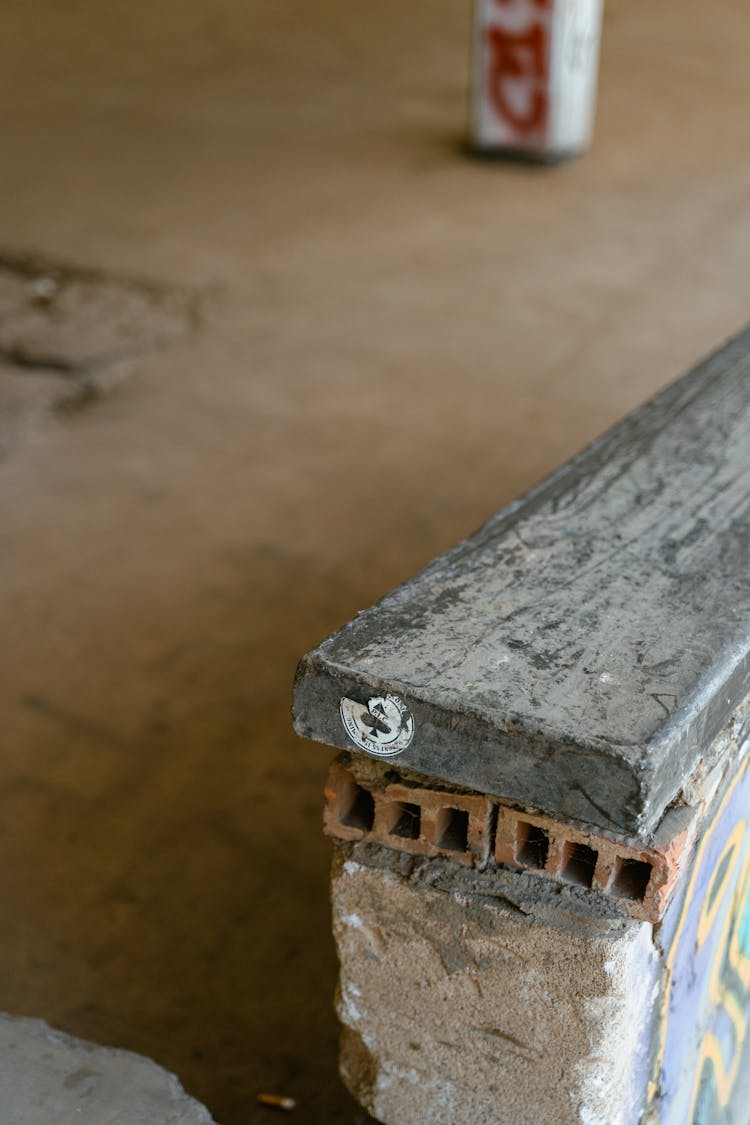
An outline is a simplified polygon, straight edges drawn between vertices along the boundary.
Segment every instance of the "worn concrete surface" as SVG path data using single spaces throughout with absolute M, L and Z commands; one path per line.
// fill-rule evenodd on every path
M 609 830 L 645 833 L 652 830 L 746 696 L 750 667 L 750 328 L 596 442 L 524 498 L 491 518 L 477 533 L 444 554 L 316 648 L 301 663 L 295 687 L 295 726 L 299 733 L 360 753 L 380 754 L 381 731 L 366 728 L 364 741 L 343 724 L 339 701 L 399 697 L 409 724 L 407 745 L 383 746 L 390 760 L 412 770 Z
M 222 1125 L 272 1120 L 253 1100 L 262 1088 L 297 1096 L 300 1121 L 351 1123 L 357 1112 L 336 1077 L 335 965 L 327 901 L 329 844 L 319 831 L 326 754 L 292 735 L 289 684 L 299 655 L 542 476 L 745 323 L 750 306 L 750 170 L 746 158 L 749 11 L 745 2 L 610 0 L 605 22 L 597 141 L 587 159 L 553 171 L 473 162 L 463 155 L 469 8 L 446 1 L 370 5 L 237 2 L 3 4 L 0 190 L 4 247 L 207 294 L 213 307 L 201 330 L 147 356 L 110 397 L 31 429 L 0 464 L 3 730 L 0 789 L 0 1005 L 87 1038 L 141 1051 L 176 1073 Z
M 341 1066 L 346 1083 L 379 1120 L 390 1125 L 412 1122 L 532 1125 L 540 1120 L 561 1125 L 634 1125 L 645 1105 L 648 1073 L 648 1029 L 656 996 L 657 959 L 649 925 L 581 914 L 574 928 L 567 928 L 562 903 L 554 923 L 524 887 L 524 876 L 503 873 L 525 905 L 502 896 L 492 898 L 481 885 L 486 876 L 475 875 L 476 895 L 459 883 L 449 890 L 432 888 L 421 881 L 419 867 L 410 877 L 393 869 L 387 851 L 371 848 L 365 857 L 357 845 L 338 845 L 331 877 L 336 939 L 342 963 L 337 1006 L 343 1026 Z
M 205 1109 L 185 1094 L 176 1078 L 149 1060 L 132 1053 L 96 1045 L 65 1035 L 50 1028 L 42 1021 L 0 1017 L 0 1085 L 3 1125 L 167 1125 L 212 1125 L 212 1119 Z

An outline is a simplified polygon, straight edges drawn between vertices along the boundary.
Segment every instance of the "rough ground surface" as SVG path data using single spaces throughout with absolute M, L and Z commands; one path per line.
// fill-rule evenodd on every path
M 0 799 L 0 1008 L 157 1059 L 224 1125 L 277 1121 L 254 1101 L 259 1089 L 293 1094 L 305 1125 L 352 1125 L 358 1112 L 337 1079 L 334 956 L 328 906 L 329 845 L 319 830 L 328 752 L 294 738 L 289 717 L 291 680 L 299 655 L 540 478 L 742 325 L 750 308 L 750 172 L 746 152 L 750 10 L 745 0 L 619 0 L 607 3 L 597 143 L 587 159 L 553 170 L 472 161 L 463 154 L 469 3 L 387 0 L 375 4 L 184 0 L 178 4 L 6 0 L 0 14 L 2 249 L 218 297 L 203 327 L 139 358 L 134 375 L 104 397 L 17 442 L 0 465 L 2 608 Z
M 0 456 L 26 435 L 39 432 L 56 415 L 87 404 L 111 389 L 135 369 L 138 359 L 175 341 L 198 323 L 198 301 L 193 295 L 152 284 L 125 279 L 34 255 L 0 255 Z
M 176 1078 L 150 1061 L 132 1053 L 94 1045 L 53 1030 L 42 1021 L 14 1019 L 0 1015 L 0 1085 L 3 1125 L 212 1125 L 212 1118 L 195 1100 L 187 1096 Z

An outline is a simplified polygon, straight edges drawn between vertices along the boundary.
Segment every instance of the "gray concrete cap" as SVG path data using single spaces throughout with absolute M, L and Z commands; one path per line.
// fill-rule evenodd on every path
M 357 731 L 373 720 L 363 709 L 371 699 L 395 695 L 407 708 L 392 764 L 615 832 L 648 834 L 750 688 L 750 328 L 601 438 L 532 491 L 337 632 L 301 661 L 295 685 L 295 728 L 299 734 L 357 752 Z M 393 729 L 394 708 L 387 703 L 382 727 Z M 346 732 L 341 699 L 351 700 Z

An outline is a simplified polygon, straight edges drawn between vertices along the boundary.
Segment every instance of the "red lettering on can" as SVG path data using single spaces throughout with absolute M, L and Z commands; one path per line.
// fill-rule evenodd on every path
M 546 126 L 549 108 L 548 85 L 548 30 L 540 23 L 534 23 L 522 32 L 512 32 L 498 26 L 488 27 L 487 36 L 490 50 L 489 81 L 489 96 L 494 109 L 512 130 L 521 137 L 541 131 Z

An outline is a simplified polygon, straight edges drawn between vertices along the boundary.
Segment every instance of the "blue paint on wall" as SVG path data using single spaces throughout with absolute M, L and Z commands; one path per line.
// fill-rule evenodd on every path
M 744 1072 L 750 1005 L 750 755 L 746 757 L 720 797 L 698 845 L 684 891 L 672 905 L 664 921 L 661 938 L 666 955 L 665 983 L 657 1024 L 656 1060 L 652 1101 L 658 1106 L 660 1125 L 728 1125 L 739 1120 L 735 1099 Z

